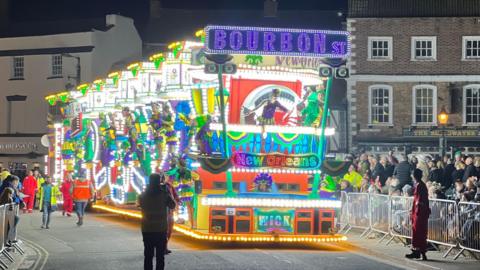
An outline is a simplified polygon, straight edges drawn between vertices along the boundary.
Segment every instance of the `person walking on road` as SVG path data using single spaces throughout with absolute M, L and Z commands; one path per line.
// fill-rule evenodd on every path
M 41 174 L 38 169 L 36 170 L 34 170 L 34 178 L 36 179 L 37 183 L 37 190 L 35 195 L 34 208 L 39 207 L 40 211 L 41 210 L 40 205 L 40 195 L 39 188 L 45 181 L 44 177 Z
M 406 258 L 413 259 L 417 259 L 421 256 L 423 260 L 427 260 L 426 253 L 427 246 L 428 224 L 428 220 L 430 213 L 428 194 L 428 191 L 426 185 L 422 180 L 422 171 L 418 169 L 415 169 L 413 175 L 415 183 L 414 192 L 414 199 L 411 211 L 412 229 L 412 253 L 405 255 Z
M 34 205 L 35 199 L 35 195 L 37 191 L 38 187 L 37 185 L 37 181 L 34 176 L 34 171 L 30 170 L 27 177 L 23 180 L 23 187 L 22 191 L 25 195 L 24 200 L 26 207 L 22 210 L 25 214 L 28 210 L 28 213 L 32 213 Z
M 65 215 L 65 214 L 69 217 L 70 217 L 73 210 L 73 200 L 71 192 L 72 184 L 73 186 L 73 181 L 72 177 L 70 173 L 68 173 L 65 178 L 61 185 L 60 190 L 63 196 L 63 210 L 62 214 Z
M 141 209 L 142 215 L 142 222 L 141 227 L 144 245 L 144 270 L 153 270 L 153 257 L 156 256 L 156 270 L 163 270 L 165 264 L 164 259 L 167 240 L 168 220 L 168 213 L 167 209 L 174 209 L 176 205 L 175 201 L 166 184 L 161 185 L 162 179 L 166 176 L 154 173 L 150 175 L 148 188 L 139 196 L 138 204 Z
M 78 219 L 77 225 L 79 226 L 83 225 L 84 216 L 86 207 L 89 201 L 93 196 L 94 192 L 94 188 L 90 180 L 86 179 L 85 174 L 80 174 L 78 178 L 73 183 L 71 187 L 71 192 L 73 197 L 73 201 L 75 205 L 75 208 Z
M 40 208 L 43 213 L 42 218 L 42 224 L 41 228 L 49 229 L 50 219 L 51 213 L 56 210 L 56 202 L 57 204 L 56 198 L 60 195 L 60 191 L 56 185 L 52 185 L 51 178 L 48 176 L 45 177 L 45 182 L 41 185 L 40 190 Z

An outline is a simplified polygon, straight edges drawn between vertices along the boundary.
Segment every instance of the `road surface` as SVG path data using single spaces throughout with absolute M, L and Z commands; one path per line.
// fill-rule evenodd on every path
M 95 269 L 110 270 L 122 270 L 143 269 L 143 246 L 138 221 L 126 220 L 114 215 L 100 213 L 94 214 L 90 213 L 86 219 L 84 226 L 80 227 L 75 226 L 76 218 L 63 217 L 57 212 L 53 214 L 50 230 L 40 229 L 41 217 L 40 213 L 21 215 L 19 230 L 20 237 L 33 246 L 38 254 L 36 265 L 38 270 L 91 270 Z M 284 270 L 299 269 L 303 270 L 336 269 L 349 269 L 353 270 L 364 269 L 401 269 L 385 263 L 378 258 L 368 257 L 350 249 L 333 245 L 272 245 L 204 243 L 179 235 L 175 235 L 170 247 L 174 252 L 166 257 L 166 269 L 185 269 L 226 270 L 267 269 Z

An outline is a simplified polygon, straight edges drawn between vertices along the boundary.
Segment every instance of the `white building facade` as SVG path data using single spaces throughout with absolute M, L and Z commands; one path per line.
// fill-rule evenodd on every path
M 106 15 L 105 24 L 86 31 L 77 31 L 44 35 L 17 36 L 13 35 L 0 38 L 0 166 L 4 168 L 24 167 L 25 163 L 30 168 L 42 165 L 49 150 L 41 144 L 40 138 L 48 132 L 47 122 L 48 105 L 44 98 L 50 93 L 65 90 L 73 90 L 77 85 L 83 82 L 91 82 L 97 78 L 106 76 L 114 64 L 131 59 L 140 59 L 142 55 L 142 41 L 133 23 L 132 19 L 117 15 Z

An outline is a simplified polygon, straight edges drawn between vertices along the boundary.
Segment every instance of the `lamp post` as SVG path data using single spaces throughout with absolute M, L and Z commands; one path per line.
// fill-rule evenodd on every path
M 443 106 L 440 112 L 437 117 L 438 119 L 439 124 L 442 126 L 442 136 L 441 136 L 439 144 L 441 157 L 442 157 L 442 159 L 445 154 L 447 145 L 446 140 L 445 134 L 446 132 L 445 128 L 448 123 L 448 120 L 449 116 L 444 107 Z
M 236 65 L 229 62 L 234 58 L 230 55 L 218 54 L 207 54 L 205 58 L 214 63 L 210 64 L 205 64 L 205 73 L 210 74 L 218 74 L 219 89 L 218 94 L 219 92 L 220 119 L 222 126 L 222 131 L 223 149 L 224 147 L 223 156 L 225 158 L 230 158 L 227 139 L 227 134 L 225 112 L 225 91 L 220 91 L 220 89 L 224 89 L 223 80 L 223 74 L 232 74 L 236 73 Z

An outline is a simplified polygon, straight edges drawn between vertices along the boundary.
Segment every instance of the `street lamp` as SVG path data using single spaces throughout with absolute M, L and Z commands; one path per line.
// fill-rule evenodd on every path
M 442 158 L 445 154 L 447 145 L 446 140 L 445 134 L 446 132 L 445 128 L 448 123 L 448 120 L 449 116 L 444 107 L 443 106 L 440 112 L 437 117 L 438 119 L 439 124 L 442 126 L 442 136 L 439 143 L 440 149 L 440 153 Z

